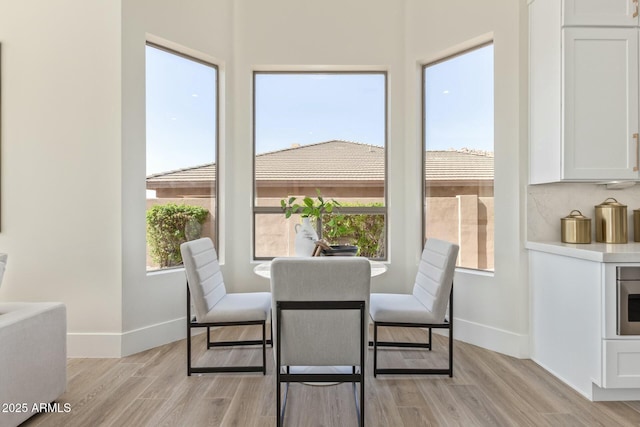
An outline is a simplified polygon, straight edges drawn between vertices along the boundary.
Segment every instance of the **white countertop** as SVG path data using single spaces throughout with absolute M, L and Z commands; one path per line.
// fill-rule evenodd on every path
M 563 243 L 558 241 L 553 241 L 537 242 L 529 241 L 524 245 L 527 249 L 531 250 L 599 262 L 640 262 L 640 243 L 636 242 L 632 242 L 624 244 L 608 244 L 604 243 L 576 244 Z

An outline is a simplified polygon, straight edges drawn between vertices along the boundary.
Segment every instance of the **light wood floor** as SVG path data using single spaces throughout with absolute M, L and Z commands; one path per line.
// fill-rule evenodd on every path
M 367 366 L 365 411 L 367 426 L 636 426 L 640 425 L 640 402 L 590 402 L 549 374 L 532 361 L 515 359 L 460 342 L 455 342 L 453 378 L 437 376 L 410 377 L 404 376 L 381 376 L 373 379 L 371 350 Z M 27 421 L 25 426 L 119 426 L 275 426 L 275 381 L 272 352 L 268 351 L 268 374 L 210 374 L 186 377 L 186 344 L 184 340 L 120 359 L 68 359 L 68 389 L 58 402 L 71 404 L 71 412 L 38 414 Z M 285 422 L 289 426 L 357 426 L 351 384 L 319 387 L 291 384 Z M 416 364 L 423 366 L 446 363 L 446 338 L 434 335 L 435 347 L 432 352 L 421 350 L 383 350 L 379 359 L 380 366 Z M 204 334 L 194 338 L 194 361 L 205 364 L 207 360 L 260 364 L 259 349 L 248 348 L 204 350 Z M 224 332 L 215 332 L 224 339 L 259 337 L 258 329 L 225 328 Z M 419 331 L 397 329 L 404 338 L 418 338 Z M 390 338 L 381 334 L 380 340 Z

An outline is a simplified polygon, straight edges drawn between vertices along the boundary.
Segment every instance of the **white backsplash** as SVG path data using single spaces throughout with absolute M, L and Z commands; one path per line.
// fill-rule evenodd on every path
M 571 183 L 556 183 L 552 184 L 529 185 L 527 191 L 527 241 L 561 241 L 561 218 L 566 217 L 574 209 L 580 210 L 582 214 L 592 219 L 592 241 L 595 242 L 595 206 L 601 204 L 605 199 L 612 197 L 622 204 L 627 205 L 629 242 L 633 242 L 633 209 L 640 209 L 640 183 L 625 189 L 610 190 L 605 185 L 595 184 Z

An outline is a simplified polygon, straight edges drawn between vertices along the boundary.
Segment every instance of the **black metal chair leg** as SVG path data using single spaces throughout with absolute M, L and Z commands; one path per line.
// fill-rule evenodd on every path
M 273 321 L 271 321 L 270 324 L 270 340 L 271 348 L 273 348 Z
M 372 343 L 374 348 L 374 378 L 379 374 L 399 374 L 422 375 L 430 374 L 431 375 L 449 375 L 451 378 L 453 374 L 453 352 L 452 325 L 449 321 L 442 324 L 417 324 L 386 322 L 374 322 L 374 338 Z M 421 348 L 432 349 L 432 343 L 410 342 L 378 341 L 377 331 L 378 327 L 396 327 L 425 328 L 429 330 L 430 342 L 433 338 L 432 331 L 433 328 L 440 329 L 449 329 L 450 342 L 449 343 L 449 363 L 447 367 L 439 368 L 429 368 L 425 369 L 417 368 L 378 368 L 377 357 L 377 347 Z
M 377 341 L 378 343 L 377 335 L 378 327 L 377 322 L 374 322 L 374 338 L 373 342 L 374 352 L 374 367 L 373 365 L 374 377 L 378 376 L 377 375 Z
M 191 335 L 190 328 L 191 327 L 187 326 L 187 375 L 191 377 Z
M 453 318 L 453 284 L 450 292 L 449 315 L 449 376 L 452 377 L 453 375 L 453 332 L 454 334 L 453 323 L 454 319 Z
M 453 340 L 452 336 L 453 332 L 451 329 L 449 332 L 449 377 L 453 377 Z
M 191 302 L 190 291 L 187 283 L 187 291 L 186 289 L 187 297 L 187 355 L 187 375 L 191 377 L 191 325 L 190 327 L 191 319 Z
M 262 326 L 262 339 L 263 337 L 262 344 L 262 354 L 263 364 L 262 362 L 263 370 L 263 375 L 266 375 L 266 325 L 263 321 Z
M 364 377 L 365 375 L 364 370 L 364 366 L 362 366 L 361 369 L 360 395 L 360 414 L 359 427 L 364 427 L 365 421 L 365 381 Z
M 276 378 L 277 389 L 276 393 L 277 403 L 277 415 L 276 413 L 277 421 L 277 426 L 280 427 L 282 426 L 281 411 L 281 390 L 280 373 L 280 369 L 277 369 Z

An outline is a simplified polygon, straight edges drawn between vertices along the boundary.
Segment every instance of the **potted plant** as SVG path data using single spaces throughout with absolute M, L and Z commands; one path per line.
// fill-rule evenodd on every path
M 302 218 L 302 224 L 296 224 L 295 229 L 296 233 L 295 246 L 295 254 L 298 256 L 310 256 L 313 254 L 318 236 L 318 234 L 310 222 L 310 218 L 315 218 L 317 227 L 320 217 L 325 213 L 330 213 L 341 204 L 334 199 L 326 200 L 322 197 L 320 190 L 316 189 L 317 196 L 315 200 L 308 196 L 304 197 L 301 204 L 296 202 L 297 197 L 291 197 L 281 200 L 281 206 L 286 218 L 290 218 L 294 214 L 299 214 Z
M 317 202 L 312 198 L 308 196 L 304 197 L 301 205 L 294 202 L 298 199 L 295 197 L 290 197 L 288 200 L 284 199 L 280 200 L 282 210 L 285 212 L 285 217 L 290 218 L 292 214 L 300 214 L 302 218 L 315 217 L 317 220 L 324 212 L 329 213 L 333 212 L 334 208 L 339 207 L 340 203 L 333 199 L 327 201 L 323 198 L 319 189 L 316 189 L 317 195 Z

